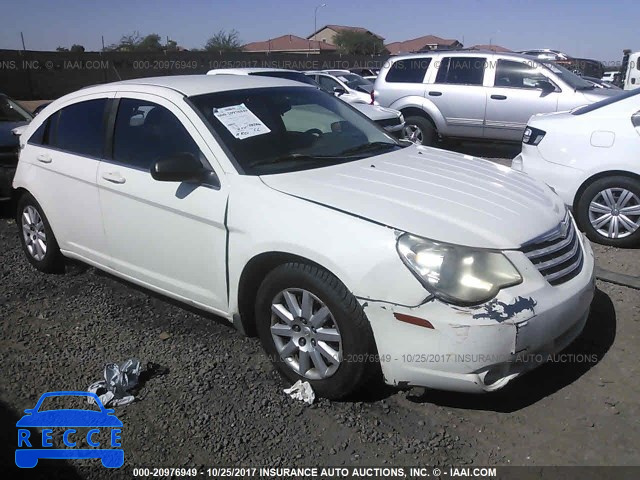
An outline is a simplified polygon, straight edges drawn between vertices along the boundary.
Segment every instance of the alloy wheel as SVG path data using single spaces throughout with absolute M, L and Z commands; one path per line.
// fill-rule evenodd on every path
M 44 223 L 36 208 L 27 204 L 22 213 L 22 231 L 27 250 L 32 257 L 38 261 L 42 261 L 46 255 L 47 249 L 47 238 Z
M 634 233 L 640 226 L 640 197 L 631 191 L 624 188 L 608 188 L 601 191 L 594 197 L 589 206 L 589 220 L 594 229 L 601 235 L 607 238 L 613 239 L 624 238 Z
M 295 372 L 299 375 L 312 380 L 321 380 L 331 377 L 337 370 L 343 358 L 342 339 L 338 326 L 328 307 L 317 297 L 307 290 L 290 288 L 280 292 L 274 297 L 271 307 L 271 321 L 270 332 L 278 353 L 283 361 Z

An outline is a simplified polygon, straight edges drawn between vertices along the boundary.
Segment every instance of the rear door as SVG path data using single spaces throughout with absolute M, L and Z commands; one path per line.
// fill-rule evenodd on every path
M 557 111 L 560 91 L 546 92 L 540 87 L 540 82 L 553 82 L 542 73 L 542 68 L 537 66 L 535 61 L 504 59 L 499 58 L 495 63 L 495 67 L 488 70 L 492 76 L 492 85 L 488 93 L 484 134 L 485 138 L 512 141 L 520 141 L 524 130 L 530 117 L 535 114 L 553 112 Z
M 481 56 L 443 56 L 437 68 L 437 73 L 434 83 L 427 86 L 425 96 L 435 104 L 445 119 L 445 129 L 439 133 L 447 136 L 454 136 L 478 138 L 483 137 L 483 128 L 486 104 L 486 89 L 484 85 L 485 71 L 487 59 Z
M 24 157 L 30 159 L 36 167 L 32 179 L 33 188 L 37 200 L 43 207 L 62 250 L 72 252 L 83 259 L 101 264 L 107 264 L 106 244 L 102 222 L 96 178 L 99 163 L 105 152 L 105 111 L 113 94 L 104 93 L 91 95 L 77 99 L 50 115 L 26 143 L 30 153 Z
M 185 113 L 171 101 L 159 96 L 140 93 L 118 93 L 113 132 L 112 147 L 99 167 L 98 181 L 105 228 L 113 269 L 143 284 L 220 312 L 227 310 L 226 268 L 226 238 L 225 215 L 228 193 L 221 170 L 203 138 Z M 189 153 L 201 159 L 203 166 L 212 170 L 223 180 L 221 185 L 155 181 L 150 174 L 150 167 L 157 159 L 178 153 Z

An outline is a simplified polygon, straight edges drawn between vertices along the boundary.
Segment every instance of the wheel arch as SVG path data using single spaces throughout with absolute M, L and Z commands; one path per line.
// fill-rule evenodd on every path
M 243 332 L 248 336 L 253 337 L 257 336 L 255 320 L 255 302 L 258 290 L 267 274 L 277 267 L 284 264 L 292 262 L 297 262 L 312 265 L 327 271 L 339 279 L 339 276 L 324 266 L 305 257 L 287 252 L 274 251 L 260 253 L 256 255 L 249 260 L 244 267 L 240 276 L 237 293 L 239 321 Z
M 583 182 L 577 190 L 573 200 L 572 207 L 574 212 L 577 212 L 578 204 L 580 199 L 582 195 L 589 186 L 598 180 L 609 177 L 618 176 L 628 177 L 637 181 L 640 181 L 640 175 L 629 171 L 623 170 L 609 170 L 607 171 L 599 172 L 590 176 L 585 180 Z

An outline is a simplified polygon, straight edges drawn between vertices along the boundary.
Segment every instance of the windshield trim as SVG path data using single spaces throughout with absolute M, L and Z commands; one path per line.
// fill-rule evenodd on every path
M 33 119 L 33 115 L 17 103 L 17 102 L 6 95 L 0 95 L 0 100 L 6 100 L 9 105 L 21 115 L 25 118 L 20 121 L 29 122 Z

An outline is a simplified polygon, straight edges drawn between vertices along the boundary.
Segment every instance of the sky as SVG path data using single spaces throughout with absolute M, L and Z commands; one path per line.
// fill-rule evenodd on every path
M 122 35 L 137 31 L 141 34 L 159 33 L 164 39 L 168 36 L 186 48 L 203 46 L 211 35 L 222 29 L 236 29 L 244 43 L 272 38 L 284 34 L 293 34 L 304 37 L 313 33 L 315 7 L 323 3 L 327 5 L 316 10 L 318 28 L 326 24 L 362 26 L 384 37 L 386 43 L 405 40 L 429 34 L 457 39 L 467 46 L 492 43 L 516 50 L 536 48 L 554 48 L 576 57 L 592 58 L 604 61 L 620 61 L 624 47 L 640 51 L 640 0 L 634 0 L 484 0 L 409 0 L 393 1 L 370 0 L 366 2 L 327 0 L 237 0 L 110 0 L 98 2 L 94 0 L 21 0 L 2 6 L 3 26 L 0 30 L 0 49 L 22 49 L 20 31 L 24 34 L 26 48 L 30 50 L 53 50 L 59 46 L 83 45 L 88 50 L 100 50 L 102 35 L 106 45 L 117 43 Z

